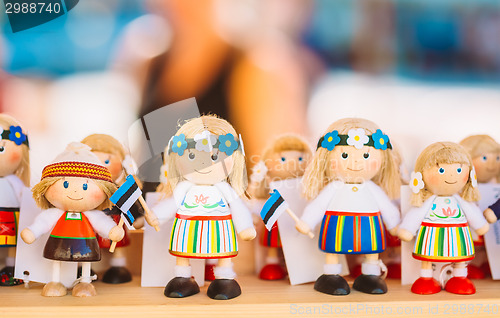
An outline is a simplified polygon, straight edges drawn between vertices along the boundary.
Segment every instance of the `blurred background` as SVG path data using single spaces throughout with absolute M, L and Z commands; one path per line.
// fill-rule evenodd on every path
M 0 14 L 0 110 L 16 117 L 29 132 L 33 180 L 38 182 L 42 170 L 70 141 L 80 140 L 91 133 L 108 133 L 127 144 L 129 127 L 139 118 L 159 108 L 195 96 L 201 113 L 214 113 L 229 120 L 243 137 L 250 167 L 257 162 L 256 157 L 275 135 L 292 132 L 304 135 L 314 146 L 329 124 L 346 116 L 362 117 L 375 121 L 401 151 L 405 167 L 410 171 L 418 153 L 431 142 L 446 140 L 458 142 L 469 134 L 488 134 L 500 140 L 500 2 L 496 0 L 354 0 L 106 0 L 83 0 L 67 14 L 43 25 L 13 34 L 5 13 Z M 252 261 L 240 265 L 251 271 Z M 165 146 L 171 136 L 163 136 Z
M 205 1 L 159 0 L 84 0 L 66 15 L 29 30 L 13 34 L 5 14 L 0 14 L 0 109 L 18 118 L 30 133 L 34 179 L 38 179 L 41 170 L 68 142 L 81 139 L 91 133 L 108 133 L 127 143 L 127 130 L 136 119 L 156 109 L 183 99 L 196 97 L 201 113 L 214 113 L 230 120 L 244 139 L 248 156 L 258 155 L 269 139 L 280 133 L 293 132 L 305 135 L 313 145 L 331 122 L 346 116 L 364 117 L 375 121 L 398 144 L 409 170 L 421 149 L 431 142 L 441 140 L 458 141 L 469 134 L 486 133 L 500 139 L 500 3 L 496 0 L 465 1 L 391 0 L 352 1 L 348 0 L 209 0 Z

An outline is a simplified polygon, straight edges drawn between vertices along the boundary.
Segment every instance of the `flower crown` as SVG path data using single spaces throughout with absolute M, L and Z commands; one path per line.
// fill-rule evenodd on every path
M 353 146 L 358 149 L 360 149 L 364 146 L 370 146 L 380 150 L 392 149 L 392 146 L 389 140 L 389 137 L 383 133 L 380 129 L 377 129 L 376 132 L 371 135 L 367 135 L 363 128 L 349 130 L 347 135 L 340 135 L 338 131 L 334 130 L 322 136 L 318 142 L 317 149 L 322 148 L 332 151 L 337 145 L 346 146 Z
M 19 126 L 10 126 L 8 131 L 1 128 L 0 129 L 0 140 L 9 140 L 13 141 L 16 145 L 20 146 L 21 144 L 25 144 L 29 149 L 29 144 L 28 140 L 27 135 L 22 132 L 22 128 Z
M 198 134 L 193 138 L 188 138 L 183 134 L 173 136 L 170 140 L 168 146 L 168 154 L 175 152 L 181 157 L 186 149 L 195 149 L 199 151 L 211 152 L 213 148 L 216 148 L 230 156 L 238 149 L 244 154 L 243 142 L 239 134 L 239 140 L 236 140 L 233 134 L 229 133 L 224 135 L 215 135 L 206 130 L 199 134 Z

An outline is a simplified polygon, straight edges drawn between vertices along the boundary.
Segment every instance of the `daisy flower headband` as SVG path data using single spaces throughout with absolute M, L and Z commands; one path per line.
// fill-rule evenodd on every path
M 234 135 L 230 133 L 223 135 L 215 135 L 206 130 L 201 133 L 194 136 L 194 138 L 188 138 L 183 134 L 174 136 L 170 139 L 168 147 L 168 154 L 174 152 L 181 156 L 183 155 L 186 149 L 195 149 L 199 151 L 211 152 L 215 148 L 216 148 L 230 156 L 238 149 L 244 154 L 244 149 L 242 140 L 240 134 L 237 141 Z
M 364 146 L 370 146 L 380 150 L 392 149 L 392 146 L 389 140 L 389 137 L 383 133 L 380 129 L 377 129 L 376 132 L 368 136 L 363 128 L 349 130 L 347 135 L 342 135 L 336 130 L 329 132 L 320 138 L 318 142 L 317 149 L 322 148 L 332 151 L 337 145 L 344 146 L 353 146 L 358 149 L 360 149 Z

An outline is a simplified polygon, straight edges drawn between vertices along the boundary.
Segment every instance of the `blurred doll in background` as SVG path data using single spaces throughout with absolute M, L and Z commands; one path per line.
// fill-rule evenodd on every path
M 469 153 L 471 155 L 473 164 L 476 172 L 477 180 L 478 184 L 496 183 L 500 170 L 500 145 L 491 137 L 487 135 L 472 135 L 462 140 L 460 143 Z M 469 263 L 468 266 L 468 277 L 472 279 L 481 279 L 486 277 L 490 272 L 489 265 L 486 256 L 484 237 L 476 235 L 476 232 L 471 232 L 476 253 L 475 260 L 474 258 L 475 264 Z
M 264 151 L 260 160 L 254 167 L 250 178 L 251 182 L 248 191 L 252 198 L 264 201 L 269 198 L 269 194 L 273 187 L 273 182 L 288 179 L 294 179 L 302 177 L 312 153 L 307 142 L 300 137 L 293 135 L 283 135 L 274 139 L 270 145 Z M 265 280 L 276 280 L 286 278 L 286 272 L 279 262 L 279 251 L 282 247 L 278 226 L 278 222 L 276 222 L 270 231 L 262 227 L 259 241 L 262 246 L 267 247 L 266 265 L 261 270 L 258 277 Z M 300 196 L 300 188 L 297 188 L 297 196 Z M 262 207 L 262 203 L 256 206 Z M 295 209 L 292 205 L 291 210 Z
M 132 158 L 126 154 L 126 151 L 120 142 L 111 136 L 103 134 L 94 134 L 88 136 L 82 140 L 82 143 L 91 147 L 92 151 L 101 161 L 104 166 L 110 171 L 112 180 L 118 187 L 124 182 L 127 175 L 134 173 Z M 132 280 L 131 274 L 126 267 L 126 256 L 123 248 L 130 245 L 130 239 L 124 224 L 125 237 L 117 244 L 110 262 L 111 267 L 103 274 L 102 282 L 114 284 L 126 283 Z M 121 212 L 115 205 L 110 209 L 103 210 L 106 214 L 112 217 L 117 225 L 121 217 Z M 143 214 L 143 209 L 137 200 L 130 210 L 137 220 Z M 111 245 L 111 240 L 98 236 L 100 249 L 109 249 Z
M 1 191 L 0 200 L 0 247 L 8 248 L 8 255 L 5 261 L 5 267 L 0 270 L 0 286 L 11 286 L 21 284 L 22 281 L 14 278 L 14 270 L 17 240 L 19 213 L 23 189 L 29 187 L 30 177 L 29 145 L 26 133 L 15 119 L 5 114 L 0 114 L 0 125 L 1 129 L 0 140 L 0 187 Z

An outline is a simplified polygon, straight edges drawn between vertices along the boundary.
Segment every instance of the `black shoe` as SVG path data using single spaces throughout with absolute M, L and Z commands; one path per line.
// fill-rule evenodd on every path
M 226 300 L 234 298 L 241 295 L 241 289 L 238 283 L 233 279 L 215 279 L 209 286 L 207 292 L 208 297 L 218 300 Z
M 375 275 L 366 275 L 362 274 L 355 279 L 353 286 L 353 288 L 359 291 L 370 294 L 385 294 L 387 291 L 387 286 L 385 280 L 379 276 Z
M 326 294 L 335 295 L 347 295 L 351 292 L 348 284 L 346 280 L 342 276 L 338 275 L 331 275 L 323 274 L 315 281 L 314 289 L 318 291 Z
M 132 278 L 131 274 L 127 268 L 121 266 L 119 267 L 112 267 L 107 270 L 104 274 L 102 280 L 104 283 L 113 284 L 118 284 L 130 282 Z
M 18 285 L 23 284 L 23 280 L 18 279 L 14 278 L 14 267 L 10 266 L 7 266 L 0 270 L 0 286 L 14 286 Z
M 164 290 L 164 296 L 171 298 L 182 298 L 190 296 L 196 294 L 200 292 L 199 286 L 193 278 L 176 277 L 169 281 Z

